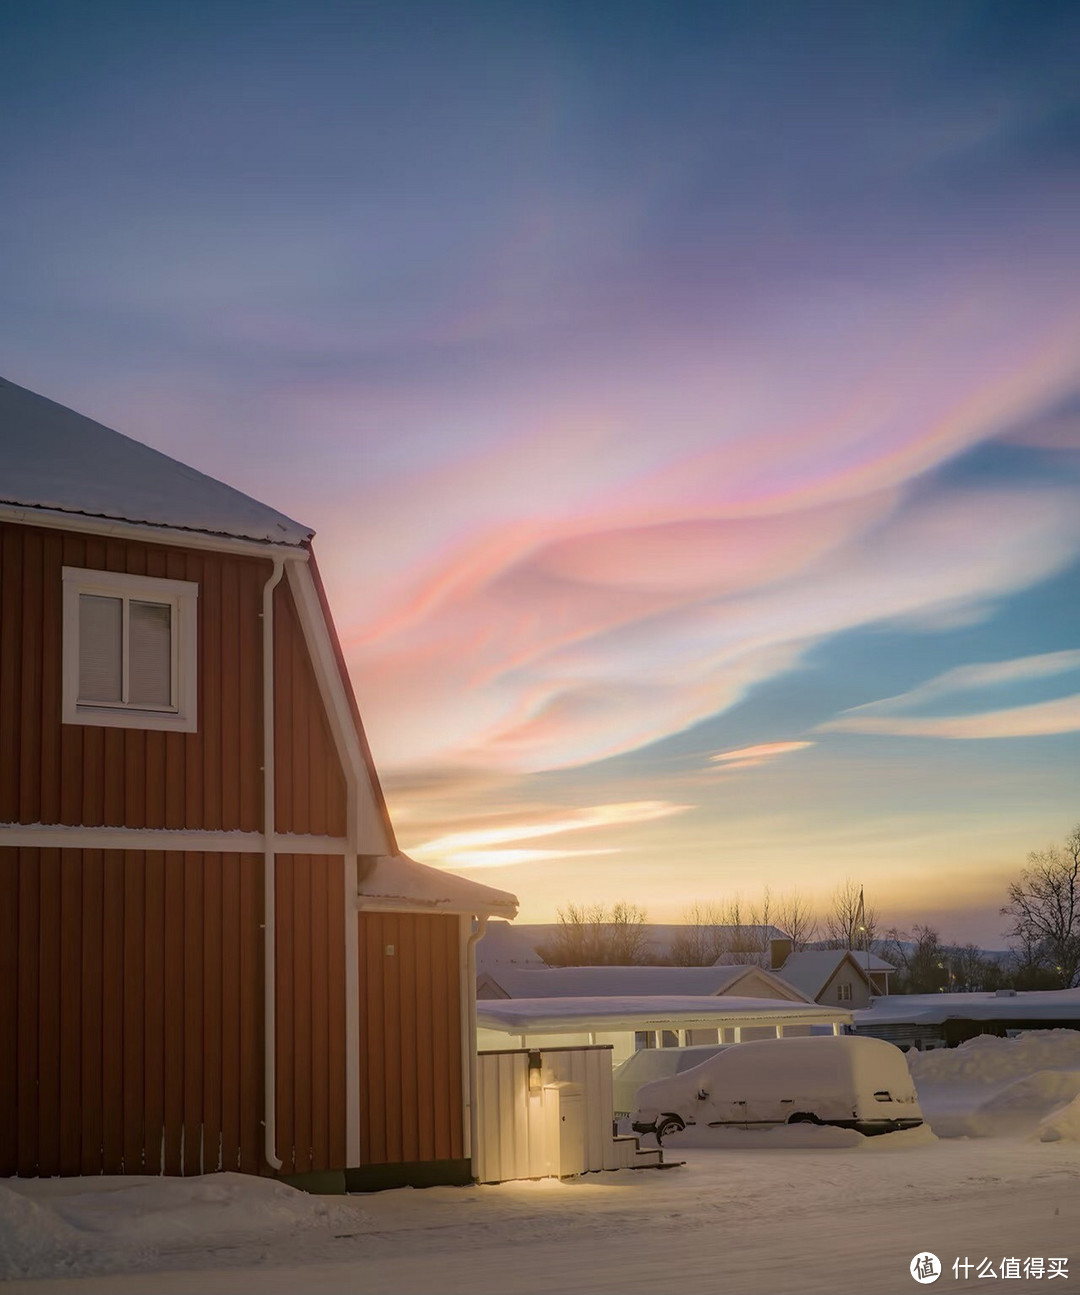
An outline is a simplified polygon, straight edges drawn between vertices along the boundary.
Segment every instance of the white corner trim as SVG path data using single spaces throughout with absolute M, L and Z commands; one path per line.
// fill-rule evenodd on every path
M 359 855 L 384 855 L 391 851 L 372 790 L 367 763 L 354 725 L 351 707 L 341 678 L 320 602 L 308 566 L 289 565 L 287 573 L 324 707 L 353 802 L 356 819 L 354 842 Z
M 361 1152 L 360 1123 L 360 1055 L 359 925 L 357 912 L 353 900 L 356 892 L 357 872 L 355 853 L 347 853 L 343 861 L 345 941 L 346 1083 L 346 1167 L 359 1167 Z
M 459 960 L 459 1024 L 461 1057 L 462 1109 L 462 1128 L 464 1155 L 466 1159 L 475 1161 L 473 1143 L 472 1112 L 478 1098 L 473 1086 L 473 1055 L 475 1051 L 475 1037 L 471 1030 L 472 1019 L 471 1002 L 475 1001 L 476 992 L 475 979 L 471 978 L 472 922 L 470 918 L 460 914 L 458 926 Z M 476 1177 L 476 1167 L 474 1162 L 472 1175 Z

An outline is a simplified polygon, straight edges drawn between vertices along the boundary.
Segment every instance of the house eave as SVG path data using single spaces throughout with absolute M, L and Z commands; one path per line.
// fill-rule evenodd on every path
M 177 547 L 192 548 L 260 557 L 278 556 L 291 561 L 308 561 L 309 550 L 306 544 L 254 539 L 214 532 L 42 507 L 0 502 L 0 520 L 22 524 L 96 535 L 112 536 Z

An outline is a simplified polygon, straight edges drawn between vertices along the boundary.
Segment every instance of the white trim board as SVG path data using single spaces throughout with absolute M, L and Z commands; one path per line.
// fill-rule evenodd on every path
M 264 853 L 266 837 L 260 832 L 147 829 L 81 825 L 0 823 L 0 847 L 154 851 L 203 853 Z M 346 838 L 300 834 L 273 834 L 274 853 L 307 856 L 348 855 L 349 847 Z

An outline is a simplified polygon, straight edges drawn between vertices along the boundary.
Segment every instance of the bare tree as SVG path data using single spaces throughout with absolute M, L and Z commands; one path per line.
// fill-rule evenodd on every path
M 647 917 L 644 909 L 625 901 L 618 901 L 613 905 L 608 925 L 608 942 L 609 960 L 612 965 L 635 965 L 647 962 L 648 933 L 646 927 Z
M 670 957 L 673 964 L 683 966 L 712 966 L 723 951 L 720 908 L 714 903 L 696 901 L 684 912 L 684 926 L 673 940 L 670 949 Z
M 603 905 L 581 906 L 572 904 L 558 911 L 559 925 L 551 942 L 536 949 L 544 961 L 553 966 L 633 965 L 647 961 L 647 945 L 646 914 L 641 908 L 625 901 L 617 901 L 609 912 Z
M 1003 977 L 1001 968 L 995 960 L 986 957 L 980 947 L 972 942 L 962 946 L 951 948 L 948 954 L 953 988 L 963 992 L 990 991 L 1002 987 Z
M 775 923 L 777 927 L 786 932 L 791 939 L 793 952 L 803 951 L 816 938 L 819 923 L 807 900 L 796 892 L 791 892 L 777 900 Z
M 882 945 L 884 956 L 897 967 L 895 993 L 930 993 L 943 991 L 953 988 L 947 950 L 941 943 L 938 931 L 930 926 L 916 925 L 910 934 L 893 928 L 888 931 Z
M 721 926 L 720 957 L 726 964 L 768 966 L 768 937 L 771 924 L 772 899 L 767 887 L 759 902 L 746 905 L 738 895 L 720 908 Z
M 1059 987 L 1068 988 L 1080 984 L 1080 828 L 1079 824 L 1070 834 L 1062 848 L 1051 847 L 1028 854 L 1028 865 L 1008 888 L 1009 903 L 1001 909 L 1001 914 L 1013 919 L 1007 935 L 1013 943 L 1014 951 L 1024 955 L 1027 961 L 1051 974 Z
M 871 949 L 880 922 L 875 908 L 865 905 L 862 887 L 848 878 L 834 890 L 830 909 L 826 916 L 824 924 L 828 946 L 835 949 Z

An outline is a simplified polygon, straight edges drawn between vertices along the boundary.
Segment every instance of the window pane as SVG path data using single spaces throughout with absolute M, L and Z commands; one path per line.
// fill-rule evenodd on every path
M 122 599 L 81 594 L 79 600 L 79 700 L 88 702 L 117 703 L 122 701 Z
M 130 654 L 128 671 L 129 677 L 129 701 L 132 705 L 150 707 L 168 707 L 172 705 L 171 668 L 171 619 L 172 609 L 170 605 L 131 600 L 129 607 Z

